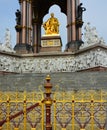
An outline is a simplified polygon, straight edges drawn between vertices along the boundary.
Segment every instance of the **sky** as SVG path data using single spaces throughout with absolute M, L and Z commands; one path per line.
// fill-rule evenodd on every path
M 103 38 L 107 44 L 107 13 L 106 15 L 107 9 L 107 0 L 80 0 L 83 4 L 83 5 L 86 9 L 86 10 L 83 15 L 83 19 L 84 23 L 83 29 L 84 31 L 84 27 L 88 21 L 89 22 L 90 22 L 92 27 L 96 27 L 97 31 L 99 35 L 99 37 L 103 37 Z M 13 47 L 15 46 L 16 42 L 16 32 L 14 27 L 15 27 L 16 24 L 15 17 L 16 19 L 15 14 L 16 10 L 20 8 L 18 1 L 19 0 L 0 0 L 0 43 L 2 43 L 4 42 L 4 38 L 6 29 L 7 28 L 10 30 L 11 34 L 11 42 Z M 50 13 L 53 12 L 54 12 L 56 18 L 57 17 L 59 19 L 60 25 L 60 34 L 62 39 L 63 45 L 64 48 L 67 42 L 66 27 L 67 21 L 66 23 L 66 18 L 65 14 L 61 13 L 60 9 L 61 8 L 55 5 L 56 6 L 52 6 L 49 11 L 49 14 L 44 17 L 43 21 L 45 21 L 50 17 Z M 44 33 L 42 30 L 42 34 Z

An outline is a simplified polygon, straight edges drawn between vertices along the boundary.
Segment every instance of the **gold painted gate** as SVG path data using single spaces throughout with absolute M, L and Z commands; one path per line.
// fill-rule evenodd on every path
M 0 130 L 37 130 L 44 130 L 44 124 L 43 126 L 44 120 L 44 106 L 41 102 L 43 99 L 43 93 L 29 92 L 28 93 L 24 92 L 0 92 Z
M 54 103 L 54 121 L 53 127 L 54 125 L 54 130 L 106 130 L 107 128 L 107 93 L 106 91 L 98 90 L 79 90 L 79 91 L 61 92 L 55 92 L 54 97 L 54 101 L 55 99 L 56 103 Z
M 60 92 L 56 92 L 52 94 L 52 98 L 54 101 L 51 108 L 51 113 L 52 130 L 106 130 L 107 116 L 107 93 L 106 91 L 98 90 L 92 90 L 84 91 L 86 90 L 80 91 Z M 3 130 L 45 130 L 45 106 L 43 102 L 44 96 L 43 92 L 0 92 L 0 129 Z

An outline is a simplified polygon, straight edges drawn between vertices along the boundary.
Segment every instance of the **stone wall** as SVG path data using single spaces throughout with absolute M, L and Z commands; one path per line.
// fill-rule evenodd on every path
M 20 71 L 20 58 L 16 55 L 10 53 L 4 52 L 5 53 L 1 52 L 0 55 L 0 71 L 3 72 L 1 71 L 6 72 L 15 72 L 19 73 Z
M 107 67 L 107 47 L 104 45 L 97 44 L 90 47 L 83 49 L 82 49 L 75 53 L 67 52 L 52 54 L 47 53 L 31 54 L 20 55 L 11 53 L 1 52 L 0 55 L 0 71 L 5 72 L 24 73 L 40 73 L 59 72 L 74 72 L 83 70 L 92 68 L 101 66 L 102 67 Z

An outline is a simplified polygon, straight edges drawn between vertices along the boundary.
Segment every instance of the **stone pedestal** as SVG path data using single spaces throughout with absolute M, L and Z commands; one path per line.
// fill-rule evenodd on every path
M 62 43 L 60 35 L 44 35 L 43 37 L 42 35 L 41 42 L 41 47 L 40 52 L 61 52 L 62 50 Z
M 31 45 L 27 44 L 16 44 L 14 48 L 14 49 L 16 52 L 17 53 L 24 54 L 29 53 L 33 53 L 33 49 Z
M 79 41 L 74 41 L 67 43 L 66 48 L 65 52 L 66 51 L 71 52 L 75 52 L 79 50 L 80 46 L 84 43 L 82 40 L 77 40 Z

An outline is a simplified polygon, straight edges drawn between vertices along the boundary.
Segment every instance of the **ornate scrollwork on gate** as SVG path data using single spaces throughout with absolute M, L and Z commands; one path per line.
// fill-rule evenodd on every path
M 13 115 L 14 115 L 19 112 L 23 110 L 23 103 L 21 102 L 17 103 L 10 103 L 10 116 Z M 19 127 L 23 121 L 24 117 L 23 114 L 20 114 L 20 115 L 12 119 L 11 122 L 14 127 L 15 128 L 19 128 Z
M 59 129 L 70 129 L 75 130 L 84 129 L 88 130 L 88 129 L 92 130 L 96 129 L 95 130 L 105 129 L 105 128 L 107 125 L 107 93 L 106 91 L 98 90 L 83 90 L 77 91 L 79 90 L 73 90 L 75 91 L 65 92 L 66 91 L 60 92 L 55 92 L 54 97 L 54 99 L 56 102 L 55 106 L 54 104 L 55 110 L 54 109 L 55 114 L 56 124 L 55 126 L 56 130 Z
M 85 129 L 86 125 L 90 122 L 91 118 L 91 112 L 90 114 L 91 107 L 91 103 L 87 103 L 81 102 L 83 103 L 77 102 L 75 104 L 75 120 L 78 124 L 81 129 Z
M 42 111 L 41 106 L 37 106 L 39 107 L 34 108 L 31 112 L 27 113 L 27 120 L 28 122 L 32 128 L 36 128 L 38 123 L 39 124 L 40 124 L 42 117 Z M 34 104 L 30 103 L 26 105 L 30 106 L 28 105 L 32 106 Z
M 42 130 L 43 128 L 43 106 L 41 102 L 43 99 L 43 92 L 37 92 L 39 93 L 33 92 L 4 92 L 0 92 L 0 128 L 2 128 L 2 130 L 11 130 L 9 129 L 25 130 L 30 129 L 37 128 Z
M 97 90 L 87 90 L 80 91 L 74 90 L 69 92 L 63 91 L 58 91 L 54 93 L 52 95 L 54 102 L 52 106 L 52 118 L 51 116 L 52 122 L 52 126 L 54 130 L 78 130 L 82 129 L 89 130 L 98 130 L 105 129 L 107 126 L 107 91 Z M 11 129 L 18 130 L 27 130 L 31 129 L 31 130 L 35 129 L 40 130 L 44 130 L 45 122 L 45 116 L 44 108 L 45 104 L 42 102 L 44 98 L 44 93 L 42 92 L 10 92 L 4 93 L 6 92 L 0 92 L 0 128 L 2 128 L 2 130 L 7 130 Z
M 104 129 L 107 123 L 107 103 L 96 103 L 95 106 L 96 106 L 94 110 L 94 120 L 98 128 L 103 129 Z
M 66 128 L 67 126 L 70 122 L 72 118 L 71 114 L 72 104 L 68 102 L 64 103 L 59 102 L 61 103 L 56 103 L 56 117 L 57 121 L 60 125 L 62 128 Z

